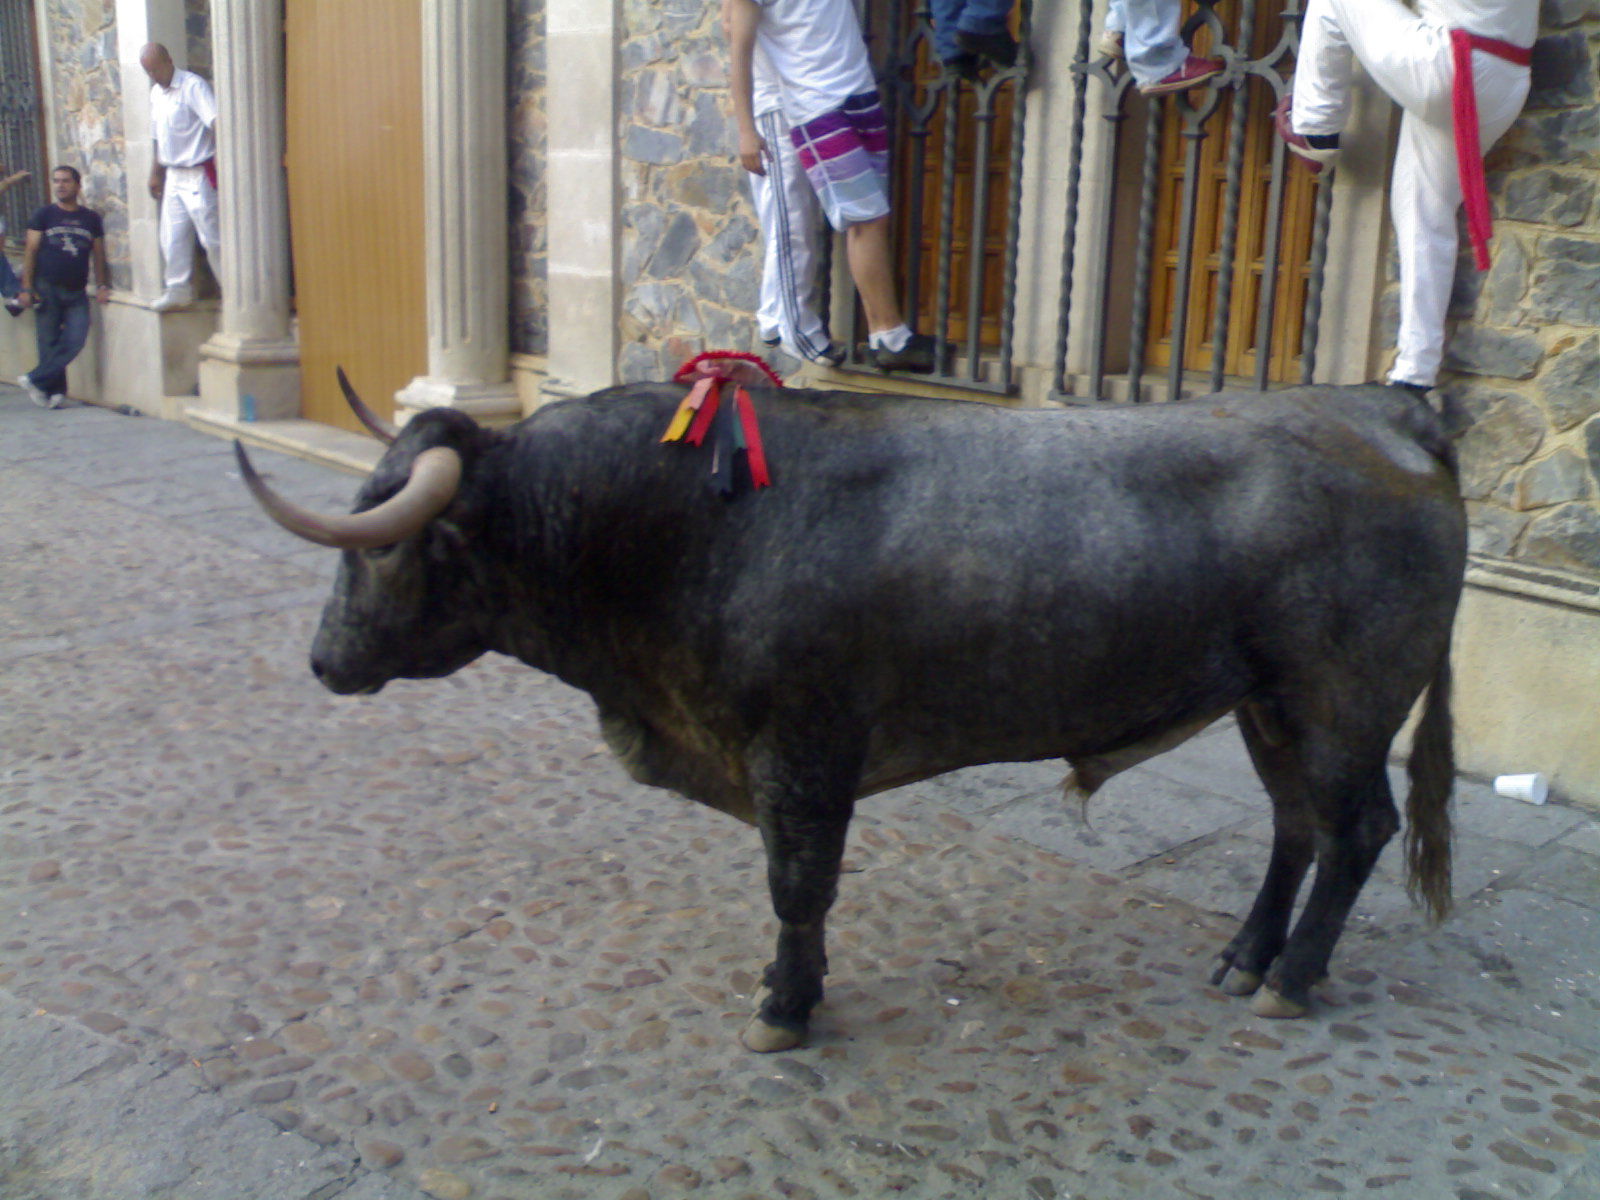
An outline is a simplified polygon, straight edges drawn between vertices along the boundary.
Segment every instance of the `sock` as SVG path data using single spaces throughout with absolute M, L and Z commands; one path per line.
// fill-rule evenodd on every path
M 906 324 L 902 323 L 890 329 L 869 333 L 869 345 L 875 349 L 886 349 L 892 352 L 903 350 L 910 339 L 912 332 Z

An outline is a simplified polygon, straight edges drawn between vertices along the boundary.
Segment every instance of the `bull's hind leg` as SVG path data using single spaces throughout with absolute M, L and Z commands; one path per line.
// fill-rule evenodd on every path
M 758 787 L 757 816 L 768 859 L 768 880 L 774 911 L 780 923 L 775 959 L 765 970 L 763 983 L 770 991 L 740 1037 L 746 1048 L 760 1052 L 784 1051 L 804 1042 L 810 1013 L 823 996 L 823 979 L 826 973 L 825 917 L 835 898 L 859 769 L 835 760 L 829 763 L 777 769 L 767 783 Z
M 1268 971 L 1251 1004 L 1252 1011 L 1263 1017 L 1297 1017 L 1307 1012 L 1310 987 L 1326 975 L 1329 961 L 1351 910 L 1385 845 L 1400 827 L 1381 753 L 1363 769 L 1352 767 L 1315 799 L 1317 872 L 1303 910 L 1286 945 Z
M 1315 855 L 1315 835 L 1295 749 L 1286 746 L 1272 710 L 1253 700 L 1238 708 L 1239 727 L 1258 773 L 1272 800 L 1274 823 L 1271 854 L 1265 877 L 1249 913 L 1237 934 L 1221 953 L 1211 981 L 1229 994 L 1246 995 L 1256 992 L 1266 972 L 1285 946 L 1296 896 Z
M 1251 1010 L 1265 1017 L 1294 1017 L 1307 1012 L 1310 988 L 1323 977 L 1350 910 L 1382 850 L 1400 824 L 1385 771 L 1387 749 L 1404 711 L 1352 713 L 1350 707 L 1316 699 L 1313 691 L 1301 691 L 1290 701 L 1253 702 L 1242 710 L 1241 728 L 1257 769 L 1274 802 L 1275 832 L 1272 862 L 1254 909 L 1223 957 L 1239 978 L 1224 979 L 1236 993 L 1255 992 Z M 1314 857 L 1317 872 L 1293 933 L 1285 933 L 1301 879 Z

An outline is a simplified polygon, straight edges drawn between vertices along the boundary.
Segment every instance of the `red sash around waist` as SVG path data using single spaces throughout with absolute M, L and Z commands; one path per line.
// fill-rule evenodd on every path
M 1492 225 L 1486 184 L 1483 170 L 1472 56 L 1472 50 L 1477 49 L 1518 65 L 1527 66 L 1531 61 L 1531 50 L 1500 40 L 1476 35 L 1460 28 L 1450 31 L 1454 69 L 1453 117 L 1459 177 L 1477 269 L 1485 272 L 1490 266 L 1488 245 Z

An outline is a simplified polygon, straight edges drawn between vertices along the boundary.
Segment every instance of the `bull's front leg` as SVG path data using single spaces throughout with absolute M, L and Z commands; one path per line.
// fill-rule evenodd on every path
M 747 1049 L 764 1053 L 791 1049 L 805 1040 L 810 1013 L 823 996 L 823 978 L 826 974 L 825 917 L 834 900 L 860 767 L 831 754 L 831 762 L 777 768 L 756 790 L 757 820 L 767 853 L 769 890 L 779 925 L 775 957 L 765 970 L 763 983 L 769 992 L 740 1037 Z

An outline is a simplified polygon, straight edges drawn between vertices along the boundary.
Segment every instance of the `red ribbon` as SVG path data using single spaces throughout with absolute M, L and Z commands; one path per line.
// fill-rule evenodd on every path
M 770 487 L 770 479 L 756 417 L 751 398 L 743 387 L 738 387 L 735 394 L 738 413 L 744 433 L 748 463 L 753 488 Z
M 1496 39 L 1476 35 L 1461 29 L 1452 29 L 1450 33 L 1454 73 L 1452 105 L 1459 178 L 1476 267 L 1481 272 L 1490 268 L 1488 245 L 1492 230 L 1492 221 L 1481 153 L 1472 52 L 1476 48 L 1515 64 L 1526 66 L 1531 63 L 1531 50 Z

